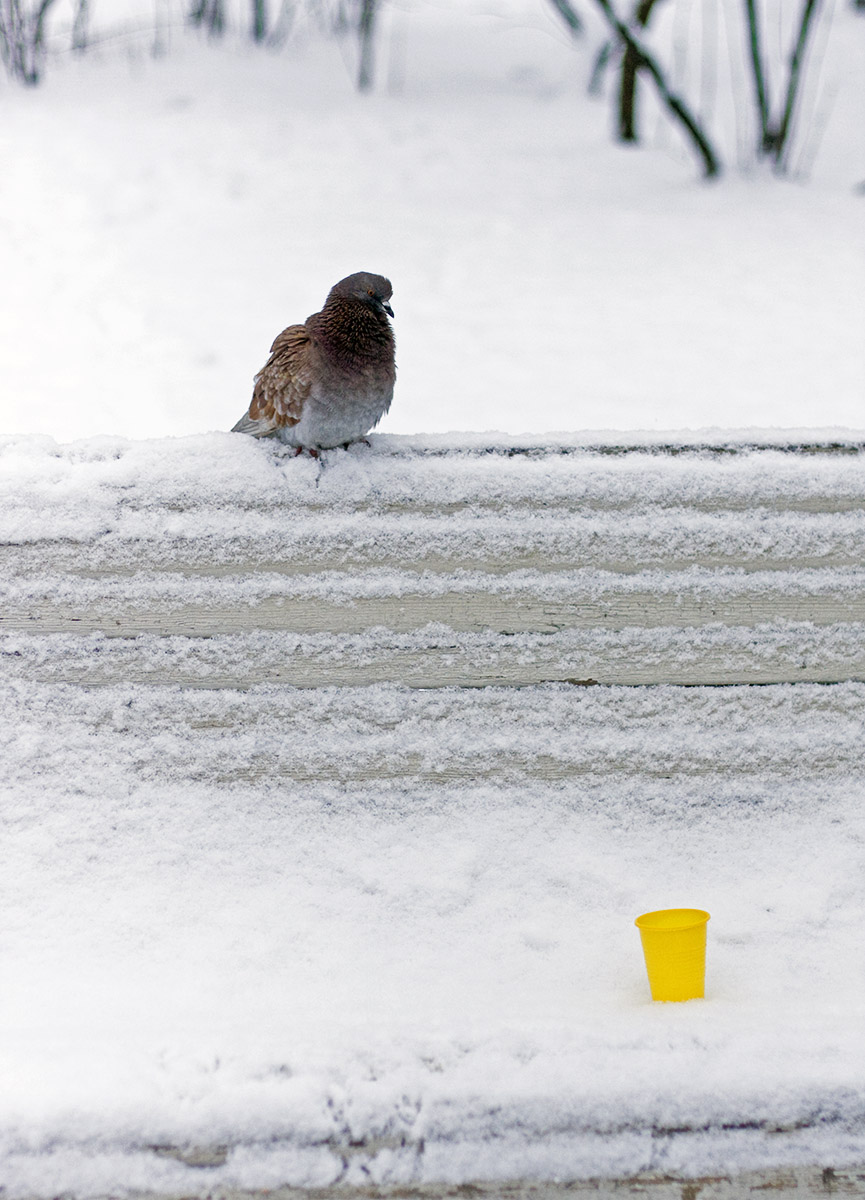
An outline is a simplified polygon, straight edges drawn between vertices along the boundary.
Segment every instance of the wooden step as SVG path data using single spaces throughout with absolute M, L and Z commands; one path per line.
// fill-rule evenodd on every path
M 751 445 L 612 445 L 472 443 L 469 447 L 389 437 L 315 462 L 225 435 L 166 442 L 157 464 L 147 444 L 123 443 L 108 450 L 60 451 L 49 461 L 18 462 L 0 517 L 0 650 L 16 676 L 102 683 L 125 677 L 202 686 L 248 686 L 257 680 L 311 687 L 403 681 L 414 687 L 528 685 L 550 680 L 609 683 L 728 684 L 865 680 L 865 455 L 856 441 Z

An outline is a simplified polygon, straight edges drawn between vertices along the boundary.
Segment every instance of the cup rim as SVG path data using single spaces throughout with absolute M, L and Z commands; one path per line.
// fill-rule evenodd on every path
M 708 922 L 710 915 L 707 911 L 693 908 L 672 908 L 651 911 L 644 913 L 637 917 L 634 923 L 641 931 L 646 930 L 662 932 L 670 932 L 693 928 Z M 676 920 L 674 914 L 678 915 L 680 919 Z M 657 918 L 666 918 L 661 921 Z

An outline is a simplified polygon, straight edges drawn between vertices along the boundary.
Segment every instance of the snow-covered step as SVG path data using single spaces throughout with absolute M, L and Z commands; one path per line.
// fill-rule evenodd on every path
M 302 690 L 277 685 L 255 686 L 247 690 L 207 690 L 128 682 L 101 688 L 30 682 L 0 686 L 2 744 L 6 784 L 60 781 L 70 761 L 102 787 L 108 778 L 134 775 L 141 784 L 169 787 L 182 779 L 222 787 L 235 783 L 407 781 L 415 785 L 496 783 L 517 786 L 539 780 L 571 780 L 583 787 L 604 790 L 611 776 L 643 783 L 675 777 L 722 791 L 734 767 L 739 788 L 789 787 L 795 781 L 865 780 L 861 738 L 865 714 L 865 684 L 734 689 L 656 689 L 577 688 L 557 684 L 526 688 L 410 689 L 388 685 Z M 27 736 L 33 727 L 52 730 L 49 742 Z
M 404 682 L 417 686 L 520 684 L 557 681 L 710 683 L 865 679 L 865 453 L 854 439 L 819 445 L 735 443 L 588 447 L 571 438 L 532 444 L 387 437 L 313 461 L 238 436 L 215 435 L 147 443 L 103 439 L 62 448 L 40 439 L 6 439 L 0 455 L 0 651 L 15 676 L 112 682 L 125 678 L 219 686 L 281 681 L 302 686 Z
M 446 1180 L 708 1175 L 795 1163 L 862 1162 L 865 1064 L 862 926 L 865 856 L 864 685 L 702 688 L 338 689 L 193 690 L 127 683 L 97 689 L 27 682 L 0 689 L 3 957 L 0 1063 L 0 1134 L 10 1195 L 85 1195 L 238 1196 L 279 1186 L 426 1185 L 428 1200 L 448 1195 Z M 638 912 L 683 902 L 711 911 L 706 1003 L 652 1006 L 633 920 Z
M 26 578 L 43 576 L 48 569 L 86 578 L 124 577 L 139 571 L 230 576 L 247 565 L 263 573 L 297 576 L 324 570 L 459 570 L 503 573 L 517 570 L 572 571 L 577 569 L 635 571 L 664 567 L 775 569 L 841 567 L 862 562 L 865 555 L 862 507 L 844 509 L 840 499 L 820 512 L 722 508 L 705 512 L 688 505 L 642 507 L 639 512 L 587 506 L 582 512 L 567 512 L 559 505 L 486 511 L 477 503 L 471 511 L 382 513 L 373 509 L 350 513 L 309 508 L 265 514 L 242 512 L 247 530 L 218 530 L 237 516 L 236 510 L 198 512 L 192 507 L 171 514 L 170 530 L 160 528 L 152 513 L 146 529 L 122 507 L 109 531 L 81 538 L 87 519 L 83 513 L 77 537 L 65 533 L 19 543 L 18 525 L 31 525 L 30 515 L 7 508 L 0 518 L 7 539 L 0 549 L 0 569 Z M 38 524 L 42 530 L 55 529 L 58 515 L 44 512 Z M 91 548 L 84 562 L 80 553 L 82 543 Z
M 865 685 L 865 465 L 861 445 L 606 445 L 382 438 L 316 462 L 230 434 L 148 443 L 8 440 L 0 446 L 0 828 L 4 845 L 0 1075 L 0 1139 L 9 1194 L 250 1195 L 264 1189 L 408 1185 L 437 1200 L 455 1179 L 533 1180 L 624 1176 L 618 1194 L 650 1194 L 680 1172 L 705 1190 L 822 1186 L 822 1173 L 772 1170 L 782 1163 L 852 1163 L 865 1157 L 862 918 Z M 652 1006 L 633 919 L 641 911 L 686 902 L 711 910 L 707 1003 Z M 766 687 L 676 687 L 669 683 L 770 684 Z

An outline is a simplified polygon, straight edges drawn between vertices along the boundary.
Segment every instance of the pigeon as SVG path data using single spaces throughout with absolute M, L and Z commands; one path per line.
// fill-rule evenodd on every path
M 275 437 L 300 452 L 312 453 L 362 440 L 390 408 L 395 383 L 394 338 L 390 323 L 392 286 L 388 278 L 360 271 L 341 280 L 330 291 L 321 311 L 309 316 L 304 324 L 290 325 L 274 340 L 268 361 L 255 377 L 250 408 L 232 429 L 256 437 Z

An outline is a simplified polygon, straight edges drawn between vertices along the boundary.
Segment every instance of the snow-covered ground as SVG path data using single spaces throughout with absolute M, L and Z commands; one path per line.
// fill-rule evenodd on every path
M 717 110 L 727 176 L 700 185 L 691 156 L 646 105 L 647 149 L 611 146 L 608 106 L 584 96 L 598 25 L 584 46 L 572 44 L 540 2 L 419 3 L 387 14 L 379 90 L 359 100 L 339 46 L 308 33 L 277 53 L 194 42 L 175 29 L 162 58 L 148 56 L 150 34 L 52 63 L 35 92 L 0 82 L 0 435 L 0 470 L 1 614 L 141 598 L 176 603 L 172 588 L 255 606 L 258 587 L 336 597 L 332 561 L 409 573 L 433 557 L 455 577 L 479 555 L 504 561 L 531 546 L 538 595 L 617 569 L 627 577 L 702 558 L 709 579 L 775 570 L 861 596 L 862 455 L 579 456 L 597 428 L 624 445 L 666 441 L 669 428 L 691 443 L 861 441 L 865 434 L 861 324 L 863 18 L 837 3 L 832 38 L 821 37 L 795 162 L 810 178 L 779 182 L 743 160 L 743 133 L 722 106 L 729 31 L 719 40 Z M 0 1187 L 9 1198 L 151 1189 L 204 1195 L 215 1187 L 621 1175 L 643 1170 L 723 1173 L 760 1164 L 865 1161 L 865 826 L 865 684 L 711 688 L 407 688 L 394 681 L 359 687 L 221 686 L 287 649 L 273 629 L 224 638 L 78 636 L 17 627 L 0 635 Z M 225 433 L 247 405 L 251 379 L 281 325 L 308 315 L 338 277 L 363 267 L 393 278 L 400 380 L 384 430 L 402 434 L 316 464 Z M 650 1004 L 634 916 L 673 903 L 710 910 L 707 1000 L 680 1006 Z M 784 652 L 838 663 L 863 626 L 851 617 L 805 634 L 786 623 Z M 506 455 L 548 429 L 569 430 L 550 454 Z M 169 1147 L 208 1148 L 204 1167 L 184 1164 Z M 688 5 L 676 0 L 667 44 L 675 47 Z M 232 578 L 238 562 L 258 559 L 262 578 Z M 709 109 L 714 95 L 705 78 L 689 81 Z M 191 687 L 164 678 L 171 656 Z
M 81 59 L 52 60 L 36 92 L 2 81 L 0 199 L 0 432 L 44 432 L 63 440 L 96 434 L 158 436 L 230 428 L 248 404 L 252 380 L 278 330 L 319 308 L 331 283 L 358 268 L 385 273 L 393 279 L 399 374 L 396 398 L 382 431 L 652 429 L 718 426 L 865 425 L 860 308 L 864 153 L 862 138 L 863 19 L 843 3 L 816 37 L 792 166 L 809 170 L 809 181 L 777 181 L 741 158 L 754 137 L 747 80 L 731 73 L 740 10 L 724 15 L 711 61 L 718 84 L 708 86 L 709 54 L 698 45 L 678 80 L 695 107 L 703 107 L 729 169 L 720 185 L 701 186 L 696 162 L 644 93 L 645 150 L 612 146 L 610 102 L 586 98 L 586 83 L 602 29 L 575 44 L 542 0 L 502 0 L 497 4 L 422 0 L 386 10 L 377 92 L 361 99 L 353 92 L 347 45 L 306 34 L 277 53 L 242 46 L 197 44 L 174 29 L 164 58 L 148 57 L 152 35 L 108 44 Z M 670 8 L 673 45 L 693 4 L 678 0 Z M 784 37 L 768 24 L 777 93 Z M 676 81 L 676 56 L 659 29 L 660 46 Z
M 860 615 L 825 626 L 776 622 L 791 656 L 844 672 L 844 638 L 852 661 L 862 643 L 863 454 L 750 451 L 678 454 L 585 454 L 574 436 L 544 451 L 485 453 L 476 438 L 448 451 L 449 439 L 384 437 L 316 463 L 231 434 L 145 441 L 99 438 L 62 448 L 31 435 L 1 445 L 0 724 L 2 844 L 0 1178 L 10 1196 L 97 1195 L 144 1187 L 201 1196 L 215 1187 L 573 1177 L 643 1171 L 714 1173 L 778 1163 L 842 1164 L 865 1159 L 865 758 L 865 683 L 753 687 L 404 687 L 395 645 L 390 674 L 371 686 L 289 687 L 296 658 L 354 664 L 388 645 L 389 629 L 366 629 L 358 640 L 264 628 L 256 589 L 306 590 L 316 611 L 358 595 L 455 587 L 523 588 L 553 604 L 562 587 L 587 611 L 601 579 L 685 594 L 696 560 L 721 612 L 724 586 L 815 588 L 830 575 Z M 651 1005 L 634 918 L 642 911 L 682 903 L 711 911 L 707 1000 L 683 1006 Z M 511 642 L 514 658 L 530 665 L 543 639 L 500 631 L 521 616 L 517 599 L 487 638 L 441 627 L 410 632 L 468 672 Z M 193 610 L 223 603 L 208 636 L 129 637 L 115 626 L 125 607 Z M 639 616 L 595 631 L 647 662 L 677 633 Z M 698 659 L 723 627 L 712 613 L 699 617 L 687 654 Z M 774 637 L 750 615 L 738 651 L 758 657 Z M 77 613 L 99 603 L 103 633 L 75 634 Z M 559 679 L 579 673 L 564 629 Z M 60 633 L 39 625 L 46 602 L 64 621 Z M 501 570 L 522 551 L 531 567 L 511 578 Z M 484 553 L 482 584 L 464 563 Z
M 865 845 L 862 685 L 760 689 L 509 689 L 410 691 L 392 686 L 321 692 L 262 687 L 241 694 L 134 685 L 95 689 L 15 683 L 2 689 L 4 853 L 1 1172 L 9 1196 L 163 1186 L 194 1194 L 217 1183 L 251 1186 L 624 1174 L 644 1170 L 708 1173 L 792 1161 L 840 1164 L 865 1156 L 865 955 L 862 936 Z M 711 911 L 707 1001 L 672 1007 L 650 1004 L 634 917 L 647 909 L 685 903 Z M 202 1172 L 147 1153 L 148 1144 L 228 1146 L 227 1163 Z

